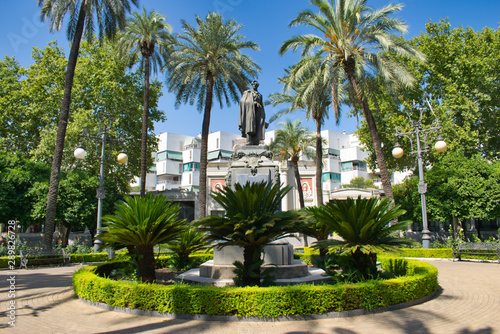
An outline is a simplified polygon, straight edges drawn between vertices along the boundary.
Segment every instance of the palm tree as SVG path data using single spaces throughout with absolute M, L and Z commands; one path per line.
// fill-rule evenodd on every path
M 200 169 L 199 206 L 199 217 L 205 216 L 206 210 L 207 193 L 206 188 L 208 139 L 212 106 L 214 98 L 219 101 L 221 109 L 224 104 L 230 105 L 230 101 L 238 102 L 239 96 L 249 85 L 251 77 L 255 77 L 260 69 L 249 57 L 240 52 L 244 49 L 258 50 L 258 46 L 253 42 L 243 40 L 244 36 L 237 34 L 241 27 L 232 19 L 224 22 L 222 16 L 216 13 L 209 13 L 204 21 L 196 15 L 197 28 L 192 27 L 186 22 L 182 20 L 183 34 L 176 35 L 177 42 L 175 50 L 171 55 L 165 68 L 168 72 L 167 84 L 170 91 L 176 92 L 176 107 L 188 102 L 193 105 L 196 100 L 198 110 L 204 112 L 202 129 Z
M 283 115 L 302 109 L 305 110 L 307 119 L 313 119 L 316 124 L 316 155 L 315 159 L 316 171 L 316 202 L 318 205 L 323 204 L 322 181 L 322 176 L 323 140 L 321 136 L 321 128 L 328 116 L 328 108 L 331 102 L 331 98 L 328 91 L 332 86 L 337 88 L 337 85 L 332 85 L 331 81 L 339 77 L 330 76 L 324 63 L 317 57 L 305 57 L 292 67 L 286 70 L 286 75 L 278 80 L 284 85 L 283 93 L 274 93 L 269 96 L 268 104 L 272 104 L 275 106 L 279 104 L 286 104 L 289 106 L 279 111 L 269 119 L 272 122 Z M 336 122 L 340 123 L 340 111 L 337 105 L 334 111 Z
M 285 122 L 280 122 L 281 128 L 276 129 L 276 138 L 270 143 L 270 150 L 276 155 L 281 156 L 282 160 L 286 160 L 290 159 L 294 168 L 294 176 L 296 181 L 296 185 L 299 196 L 300 208 L 305 208 L 303 190 L 301 184 L 298 166 L 298 162 L 301 156 L 304 155 L 309 158 L 312 158 L 314 153 L 310 146 L 313 144 L 313 139 L 306 127 L 301 126 L 301 121 L 298 119 L 292 123 L 289 119 Z
M 139 278 L 146 282 L 153 282 L 155 278 L 154 254 L 153 250 L 154 246 L 163 243 L 167 243 L 177 239 L 184 230 L 185 220 L 178 219 L 178 215 L 180 207 L 163 196 L 156 196 L 149 194 L 144 197 L 128 197 L 116 204 L 116 209 L 113 215 L 107 215 L 102 218 L 105 226 L 97 238 L 103 242 L 103 247 L 110 247 L 115 249 L 119 249 L 125 247 L 136 250 L 138 253 L 136 256 L 135 251 L 130 252 L 137 262 L 137 271 Z
M 387 198 L 377 198 L 363 199 L 359 197 L 358 199 L 336 200 L 320 207 L 313 207 L 309 209 L 317 221 L 329 227 L 340 236 L 343 240 L 333 239 L 318 241 L 317 246 L 323 247 L 340 248 L 344 254 L 349 254 L 353 256 L 355 269 L 365 277 L 376 272 L 377 253 L 382 251 L 393 250 L 398 246 L 412 244 L 410 240 L 400 238 L 395 233 L 403 229 L 412 222 L 408 221 L 389 224 L 399 216 L 406 212 L 398 206 L 392 206 L 392 202 Z
M 130 4 L 138 5 L 138 0 L 109 0 L 104 2 L 96 0 L 38 0 L 38 4 L 41 8 L 41 21 L 49 20 L 51 32 L 60 30 L 64 17 L 69 15 L 70 19 L 67 29 L 67 38 L 72 41 L 65 78 L 64 94 L 59 117 L 55 148 L 52 163 L 45 221 L 44 244 L 45 249 L 51 249 L 55 221 L 61 164 L 63 154 L 67 124 L 69 119 L 69 112 L 71 101 L 71 95 L 81 39 L 84 32 L 88 41 L 92 41 L 94 30 L 94 23 L 97 23 L 100 40 L 104 35 L 109 38 L 115 35 L 117 31 L 117 27 L 121 29 L 125 26 L 125 14 L 130 11 Z
M 140 193 L 141 197 L 145 197 L 145 192 L 148 154 L 147 149 L 147 138 L 148 132 L 150 73 L 151 68 L 155 74 L 158 69 L 163 67 L 165 58 L 168 53 L 173 40 L 170 34 L 172 30 L 171 26 L 165 22 L 166 17 L 153 10 L 148 14 L 144 7 L 142 15 L 136 12 L 128 20 L 124 31 L 119 37 L 117 44 L 119 57 L 128 57 L 129 65 L 134 63 L 139 55 L 141 58 L 141 66 L 144 70 L 144 84 L 142 128 L 141 163 L 140 186 Z
M 208 239 L 217 242 L 217 247 L 223 247 L 231 245 L 243 246 L 244 265 L 246 269 L 244 277 L 242 277 L 243 285 L 260 285 L 260 267 L 255 267 L 255 263 L 259 262 L 264 246 L 271 242 L 285 237 L 298 230 L 300 215 L 295 211 L 278 212 L 283 198 L 290 190 L 290 186 L 281 189 L 279 184 L 274 185 L 270 183 L 263 182 L 243 185 L 236 183 L 233 190 L 229 187 L 225 187 L 217 193 L 212 194 L 212 198 L 224 208 L 225 216 L 207 216 L 195 221 L 199 226 L 200 230 L 208 232 Z
M 393 197 L 390 179 L 382 149 L 377 127 L 368 103 L 368 92 L 366 80 L 369 74 L 376 73 L 388 82 L 393 82 L 409 86 L 413 83 L 413 78 L 403 65 L 397 62 L 381 51 L 390 52 L 402 57 L 418 60 L 424 60 L 423 55 L 414 47 L 396 36 L 393 32 L 405 33 L 407 27 L 401 20 L 388 17 L 401 9 L 402 5 L 390 5 L 378 10 L 373 10 L 366 6 L 366 0 L 311 0 L 311 4 L 319 8 L 319 13 L 314 13 L 309 10 L 301 11 L 289 26 L 304 25 L 312 27 L 320 32 L 320 36 L 312 34 L 295 36 L 285 41 L 280 49 L 280 54 L 284 54 L 288 50 L 296 50 L 302 47 L 302 55 L 306 56 L 315 51 L 315 56 L 321 57 L 331 71 L 332 75 L 340 78 L 339 74 L 343 73 L 347 79 L 343 84 L 349 86 L 345 90 L 349 92 L 351 101 L 362 110 L 369 129 L 374 146 L 385 195 L 393 201 Z M 342 100 L 338 98 L 339 88 L 332 85 L 332 99 L 335 105 Z

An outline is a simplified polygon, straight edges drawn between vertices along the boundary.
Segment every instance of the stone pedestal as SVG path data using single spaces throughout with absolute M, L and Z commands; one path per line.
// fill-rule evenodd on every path
M 306 264 L 302 261 L 293 259 L 293 246 L 287 243 L 276 243 L 265 246 L 264 251 L 264 263 L 261 270 L 271 267 L 275 269 L 275 279 L 285 279 L 303 277 L 308 276 L 308 269 Z M 237 276 L 233 272 L 235 268 L 233 262 L 238 261 L 243 262 L 243 248 L 238 246 L 228 246 L 219 250 L 215 247 L 214 252 L 214 260 L 207 261 L 200 266 L 199 273 L 200 277 L 215 279 L 231 279 Z
M 279 174 L 279 165 L 272 160 L 273 154 L 269 150 L 267 146 L 253 146 L 249 145 L 237 148 L 233 156 L 234 160 L 229 169 L 226 179 L 226 186 L 230 185 L 234 190 L 234 184 L 239 183 L 243 185 L 248 182 L 252 183 L 257 182 L 267 182 L 280 183 Z

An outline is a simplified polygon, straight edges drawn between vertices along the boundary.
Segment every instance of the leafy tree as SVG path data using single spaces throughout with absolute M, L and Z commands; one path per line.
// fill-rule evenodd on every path
M 290 190 L 290 186 L 281 189 L 279 184 L 274 185 L 270 183 L 263 182 L 243 185 L 236 183 L 233 190 L 229 187 L 225 187 L 217 193 L 212 194 L 212 198 L 225 209 L 225 216 L 206 216 L 193 222 L 198 225 L 200 230 L 208 233 L 207 239 L 217 242 L 217 247 L 221 248 L 226 246 L 235 245 L 243 247 L 243 253 L 244 261 L 243 266 L 242 285 L 260 286 L 260 266 L 261 256 L 264 246 L 273 241 L 286 237 L 291 233 L 298 231 L 298 224 L 301 216 L 295 211 L 278 212 L 283 198 Z
M 496 170 L 496 166 L 479 155 L 469 159 L 458 153 L 446 155 L 440 163 L 434 165 L 425 175 L 428 185 L 427 204 L 430 215 L 436 220 L 443 222 L 457 218 L 465 232 L 465 219 L 469 218 L 486 219 L 500 216 L 500 176 Z
M 442 20 L 437 23 L 430 22 L 426 26 L 426 31 L 409 41 L 426 54 L 426 63 L 408 62 L 408 67 L 416 78 L 417 84 L 410 89 L 392 91 L 383 86 L 381 82 L 374 82 L 371 99 L 373 104 L 380 111 L 374 115 L 377 125 L 382 126 L 387 130 L 380 134 L 384 145 L 383 150 L 388 162 L 389 169 L 415 165 L 415 158 L 411 155 L 406 153 L 402 159 L 394 159 L 390 153 L 395 144 L 394 131 L 397 126 L 404 131 L 411 131 L 411 125 L 406 115 L 398 110 L 404 108 L 411 111 L 416 119 L 420 116 L 417 110 L 413 110 L 413 101 L 423 104 L 422 96 L 430 97 L 434 113 L 428 110 L 423 115 L 423 125 L 428 127 L 437 117 L 442 127 L 441 134 L 447 143 L 449 151 L 457 151 L 469 158 L 480 152 L 487 158 L 493 160 L 498 158 L 500 150 L 499 132 L 500 120 L 498 110 L 500 101 L 497 93 L 500 69 L 500 65 L 496 56 L 500 51 L 500 33 L 498 29 L 485 28 L 480 31 L 475 31 L 471 28 L 460 27 L 452 29 L 448 21 Z M 362 122 L 358 135 L 363 144 L 367 146 L 373 166 L 375 159 L 367 125 Z M 439 154 L 432 152 L 427 157 L 428 163 L 433 164 L 440 160 Z M 399 143 L 407 153 L 411 151 L 410 142 L 400 140 Z M 428 136 L 428 143 L 434 143 L 438 133 Z M 406 61 L 393 54 L 387 55 L 401 61 Z
M 68 244 L 69 234 L 74 231 L 80 231 L 88 228 L 92 236 L 96 233 L 97 207 L 96 190 L 99 184 L 99 180 L 97 175 L 89 175 L 88 173 L 78 170 L 73 171 L 61 173 L 60 189 L 58 193 L 58 206 L 56 214 L 56 224 L 58 225 L 60 234 L 59 238 L 63 246 Z M 33 207 L 30 218 L 35 222 L 44 221 L 47 198 L 48 182 L 48 176 L 42 181 L 36 182 L 27 194 L 27 198 L 31 202 Z M 111 212 L 115 202 L 123 198 L 123 194 L 120 189 L 119 185 L 110 179 L 105 180 L 106 197 L 103 202 L 103 212 Z
M 143 97 L 143 74 L 139 71 L 127 73 L 126 62 L 116 59 L 114 49 L 110 44 L 99 45 L 82 42 L 72 93 L 73 111 L 70 115 L 66 133 L 65 145 L 70 148 L 64 151 L 62 163 L 62 171 L 74 168 L 82 169 L 91 174 L 98 175 L 100 162 L 95 153 L 99 148 L 95 147 L 96 141 L 82 136 L 82 128 L 89 136 L 98 137 L 98 117 L 105 111 L 113 121 L 109 130 L 106 138 L 118 138 L 122 136 L 127 140 L 123 146 L 115 145 L 106 148 L 112 158 L 124 147 L 130 158 L 127 165 L 118 164 L 114 159 L 106 162 L 106 178 L 113 178 L 123 191 L 127 191 L 129 181 L 135 175 L 139 175 L 140 167 L 140 142 L 134 139 L 140 136 L 142 123 L 136 115 L 141 113 Z M 12 113 L 2 115 L 4 120 L 10 124 L 15 124 L 15 140 L 11 140 L 14 136 L 0 138 L 0 140 L 11 143 L 2 147 L 9 152 L 19 152 L 25 157 L 50 164 L 52 158 L 56 134 L 59 103 L 63 93 L 65 68 L 67 63 L 62 49 L 52 42 L 43 49 L 34 48 L 33 53 L 34 63 L 26 69 L 19 69 L 25 74 L 21 81 L 21 90 L 14 95 Z M 163 113 L 157 107 L 162 85 L 157 81 L 153 81 L 150 88 L 150 120 L 159 121 L 164 119 Z M 75 161 L 72 149 L 81 144 L 89 153 L 84 161 Z M 148 142 L 149 151 L 156 147 L 156 139 L 151 127 Z M 148 158 L 148 166 L 153 164 L 152 157 Z M 12 88 L 5 86 L 6 91 Z
M 33 203 L 30 198 L 29 193 L 36 183 L 49 178 L 50 169 L 48 165 L 42 163 L 29 161 L 18 154 L 0 154 L 0 223 L 6 224 L 10 220 L 16 219 L 25 228 L 33 223 L 32 219 Z
M 377 158 L 377 164 L 380 170 L 384 192 L 389 199 L 393 200 L 390 178 L 386 165 L 376 124 L 371 109 L 368 104 L 369 92 L 366 78 L 372 73 L 376 73 L 388 82 L 399 83 L 409 87 L 412 82 L 412 77 L 402 64 L 387 56 L 380 51 L 390 51 L 402 56 L 412 59 L 423 59 L 421 53 L 415 48 L 402 40 L 397 38 L 394 32 L 404 33 L 407 27 L 401 20 L 388 17 L 401 9 L 401 5 L 390 5 L 375 11 L 365 5 L 367 0 L 338 1 L 334 3 L 333 0 L 312 0 L 311 4 L 317 7 L 320 12 L 316 14 L 309 10 L 302 11 L 289 25 L 304 25 L 312 27 L 321 33 L 321 36 L 311 34 L 295 36 L 285 41 L 279 50 L 281 54 L 291 49 L 295 51 L 302 46 L 302 57 L 314 51 L 316 56 L 322 57 L 322 61 L 328 64 L 330 74 L 340 79 L 345 75 L 348 80 L 343 82 L 347 87 L 343 90 L 348 92 L 351 100 L 355 107 L 362 110 L 370 132 Z M 334 109 L 338 109 L 338 103 L 342 101 L 341 89 L 336 85 L 339 81 L 334 81 L 332 89 L 332 100 L 334 104 Z
M 373 187 L 374 185 L 374 183 L 372 179 L 366 179 L 365 181 L 365 178 L 361 176 L 357 177 L 356 177 L 350 180 L 350 182 L 347 186 L 351 188 L 359 188 L 363 189 Z
M 63 19 L 66 15 L 71 16 L 67 31 L 68 39 L 72 41 L 71 49 L 66 70 L 64 94 L 60 110 L 56 142 L 52 164 L 45 225 L 45 248 L 51 249 L 57 203 L 57 197 L 67 124 L 68 124 L 74 75 L 80 47 L 80 43 L 84 30 L 88 41 L 92 39 L 94 31 L 94 20 L 96 20 L 100 36 L 112 37 L 116 32 L 117 27 L 124 28 L 126 12 L 130 10 L 130 2 L 137 6 L 138 0 L 110 0 L 104 3 L 94 0 L 82 0 L 78 9 L 78 2 L 67 0 L 38 0 L 38 4 L 41 8 L 41 21 L 50 20 L 50 31 L 60 30 Z
M 333 78 L 325 73 L 326 68 L 319 57 L 305 57 L 292 67 L 286 70 L 286 75 L 278 80 L 284 87 L 282 93 L 276 93 L 270 94 L 268 103 L 276 106 L 280 104 L 287 104 L 288 106 L 278 112 L 270 118 L 270 122 L 286 114 L 302 109 L 306 112 L 306 118 L 315 120 L 316 125 L 316 153 L 315 157 L 316 169 L 316 202 L 319 204 L 323 203 L 322 183 L 323 151 L 322 147 L 323 141 L 321 134 L 321 128 L 328 116 L 328 107 L 331 102 L 329 91 L 331 84 L 329 81 Z M 340 120 L 340 108 L 335 109 L 335 117 L 338 124 Z
M 5 56 L 4 60 L 0 61 L 0 109 L 3 111 L 0 114 L 0 146 L 4 149 L 14 151 L 18 140 L 23 137 L 23 132 L 20 126 L 23 120 L 22 115 L 18 111 L 21 107 L 22 103 L 19 97 L 22 91 L 21 84 L 21 77 L 25 74 L 25 70 L 19 66 L 19 63 L 11 57 Z
M 147 13 L 144 7 L 142 15 L 138 13 L 133 13 L 131 18 L 128 19 L 124 32 L 120 36 L 117 43 L 120 56 L 129 58 L 129 64 L 133 64 L 139 55 L 141 58 L 141 67 L 144 71 L 144 102 L 142 122 L 141 170 L 140 179 L 140 193 L 143 198 L 145 193 L 147 167 L 147 160 L 150 155 L 147 144 L 149 125 L 148 123 L 149 113 L 150 70 L 152 69 L 154 73 L 165 64 L 164 59 L 172 42 L 170 34 L 172 27 L 163 21 L 167 18 L 154 11 Z
M 204 112 L 202 129 L 200 167 L 199 210 L 199 216 L 203 217 L 206 213 L 207 187 L 207 160 L 208 138 L 212 105 L 214 98 L 219 101 L 221 109 L 224 104 L 230 105 L 230 100 L 237 102 L 241 93 L 247 88 L 251 78 L 256 76 L 260 68 L 247 56 L 240 52 L 245 49 L 258 50 L 258 46 L 254 42 L 244 40 L 244 36 L 237 34 L 241 27 L 232 19 L 224 22 L 222 16 L 216 13 L 209 13 L 204 21 L 196 15 L 196 29 L 182 19 L 183 33 L 175 36 L 177 40 L 174 51 L 165 67 L 168 73 L 167 83 L 169 90 L 176 93 L 176 107 L 188 102 L 192 105 L 196 100 L 198 110 Z
M 144 197 L 127 197 L 122 201 L 116 203 L 116 209 L 113 215 L 107 215 L 102 218 L 105 225 L 98 237 L 103 243 L 103 247 L 110 247 L 117 249 L 125 247 L 134 249 L 133 255 L 137 264 L 137 271 L 139 278 L 146 282 L 154 283 L 155 277 L 154 255 L 153 247 L 158 244 L 171 242 L 179 237 L 183 230 L 184 220 L 178 219 L 179 206 L 174 204 L 163 196 L 155 196 L 152 194 L 148 194 Z
M 301 126 L 301 121 L 297 120 L 292 123 L 289 119 L 285 122 L 278 123 L 282 126 L 276 130 L 276 138 L 270 143 L 270 150 L 276 155 L 280 156 L 282 160 L 286 160 L 290 159 L 294 168 L 294 175 L 299 196 L 300 207 L 305 208 L 303 191 L 301 183 L 298 164 L 301 154 L 311 158 L 314 152 L 310 147 L 313 143 L 313 139 L 306 127 Z
M 405 179 L 402 184 L 397 184 L 393 186 L 393 190 L 395 201 L 402 209 L 406 211 L 403 215 L 400 216 L 401 220 L 411 220 L 413 223 L 422 221 L 421 206 L 421 197 L 418 191 L 418 186 L 419 180 L 418 176 L 413 176 Z M 429 202 L 429 198 L 427 198 L 427 203 Z
M 393 206 L 390 200 L 386 198 L 355 199 L 349 198 L 345 200 L 335 200 L 323 206 L 310 209 L 318 221 L 331 227 L 342 239 L 330 239 L 318 242 L 318 246 L 327 247 L 334 249 L 340 248 L 343 254 L 349 254 L 353 257 L 355 269 L 366 278 L 376 274 L 376 267 L 377 253 L 394 249 L 399 246 L 411 243 L 409 240 L 396 237 L 394 233 L 405 228 L 411 222 L 401 222 L 390 224 L 394 219 L 405 213 L 398 205 Z

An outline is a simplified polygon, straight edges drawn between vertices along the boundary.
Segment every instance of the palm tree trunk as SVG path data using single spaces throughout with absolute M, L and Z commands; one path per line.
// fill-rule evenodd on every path
M 301 184 L 300 176 L 298 168 L 298 163 L 297 161 L 292 159 L 292 161 L 294 168 L 294 175 L 298 192 L 299 196 L 299 200 L 300 206 L 301 209 L 305 207 L 303 191 Z
M 69 117 L 69 110 L 71 102 L 71 96 L 76 65 L 78 58 L 80 43 L 83 32 L 86 14 L 85 9 L 85 0 L 83 0 L 81 4 L 76 28 L 68 60 L 67 70 L 65 76 L 65 85 L 63 99 L 58 124 L 55 147 L 52 163 L 49 185 L 49 189 L 44 230 L 44 249 L 52 249 L 52 241 L 54 231 L 60 173 L 64 148 L 66 130 Z
M 145 282 L 153 283 L 155 280 L 155 274 L 154 255 L 153 246 L 137 246 L 138 249 L 141 255 L 138 260 L 138 269 L 137 273 L 139 277 Z
M 207 87 L 205 103 L 203 123 L 202 127 L 202 131 L 200 159 L 200 168 L 199 191 L 199 218 L 203 218 L 206 214 L 207 192 L 207 161 L 208 139 L 210 123 L 211 111 L 213 97 L 213 93 L 214 79 L 211 73 L 209 72 L 206 79 L 207 81 Z
M 346 68 L 346 73 L 351 86 L 352 87 L 364 114 L 373 143 L 376 155 L 378 167 L 380 171 L 383 189 L 386 197 L 390 199 L 394 206 L 394 198 L 389 174 L 387 168 L 384 155 L 382 150 L 381 143 L 375 121 L 368 105 L 358 86 L 354 71 L 353 69 Z
M 323 204 L 322 181 L 322 148 L 321 125 L 321 121 L 318 119 L 316 119 L 316 158 L 315 156 L 316 164 L 316 205 L 320 206 Z
M 149 56 L 144 55 L 144 66 L 145 70 L 144 81 L 144 94 L 143 92 L 144 99 L 143 103 L 144 105 L 142 121 L 142 129 L 141 152 L 141 165 L 140 188 L 140 196 L 143 197 L 145 196 L 146 183 L 147 165 L 147 147 L 148 127 L 149 105 L 150 71 Z
M 249 268 L 253 266 L 256 260 L 260 259 L 260 254 L 263 248 L 251 246 L 245 246 L 243 252 L 244 262 L 243 264 L 246 269 L 246 277 L 242 278 L 244 286 L 260 286 L 260 268 L 255 269 L 257 270 L 255 277 L 252 277 L 251 273 Z

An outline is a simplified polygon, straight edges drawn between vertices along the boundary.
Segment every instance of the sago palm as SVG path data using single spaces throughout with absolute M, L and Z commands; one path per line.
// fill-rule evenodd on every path
M 270 183 L 262 182 L 242 185 L 237 182 L 234 186 L 234 190 L 229 187 L 225 187 L 217 193 L 212 194 L 212 198 L 225 210 L 224 216 L 208 216 L 201 218 L 195 222 L 202 231 L 208 232 L 208 239 L 217 242 L 217 247 L 223 247 L 231 245 L 243 246 L 244 268 L 255 268 L 254 263 L 260 259 L 263 247 L 273 241 L 286 237 L 291 233 L 297 231 L 301 216 L 295 211 L 279 212 L 281 201 L 291 188 L 285 187 L 281 189 L 279 184 L 274 185 Z M 249 275 L 243 278 L 243 285 L 260 285 L 260 270 L 256 267 L 256 271 L 250 274 L 250 270 L 246 270 Z
M 144 71 L 144 83 L 142 129 L 140 190 L 141 197 L 145 197 L 145 192 L 148 154 L 147 149 L 147 138 L 149 126 L 148 122 L 149 114 L 149 97 L 150 75 L 151 70 L 155 73 L 164 66 L 166 57 L 173 42 L 170 33 L 172 29 L 170 25 L 165 22 L 166 17 L 153 10 L 148 13 L 144 7 L 142 14 L 135 12 L 128 20 L 125 29 L 118 39 L 117 44 L 119 57 L 128 58 L 130 64 L 134 64 L 137 58 L 141 57 L 141 66 Z
M 363 199 L 359 197 L 358 199 L 336 200 L 320 207 L 315 207 L 310 209 L 317 221 L 328 226 L 342 238 L 342 240 L 330 239 L 318 242 L 318 246 L 324 247 L 339 248 L 345 253 L 351 254 L 355 260 L 356 269 L 361 273 L 374 273 L 376 264 L 377 253 L 389 250 L 393 250 L 398 246 L 410 244 L 410 240 L 399 238 L 395 233 L 403 229 L 412 222 L 407 221 L 390 224 L 393 220 L 406 212 L 398 205 L 394 207 L 388 198 L 377 198 Z
M 320 33 L 320 35 L 311 34 L 295 36 L 285 41 L 280 49 L 281 55 L 291 49 L 295 51 L 302 47 L 302 56 L 306 57 L 313 53 L 317 57 L 321 57 L 330 70 L 333 77 L 340 77 L 343 73 L 347 79 L 343 84 L 349 86 L 344 90 L 349 92 L 352 103 L 363 111 L 364 117 L 367 123 L 374 146 L 384 191 L 388 198 L 393 199 L 390 177 L 383 154 L 377 128 L 368 101 L 369 92 L 365 80 L 369 74 L 377 74 L 388 82 L 410 86 L 413 82 L 413 78 L 403 65 L 386 56 L 387 51 L 399 56 L 417 60 L 424 60 L 423 55 L 413 46 L 397 37 L 395 33 L 405 33 L 406 25 L 400 20 L 389 16 L 402 9 L 401 5 L 390 5 L 378 10 L 373 10 L 366 6 L 367 0 L 311 0 L 311 4 L 319 9 L 318 13 L 307 10 L 301 11 L 289 26 L 304 25 L 311 27 Z M 336 110 L 340 101 L 338 87 L 332 86 L 332 101 Z
M 156 196 L 148 194 L 144 197 L 126 197 L 124 201 L 118 202 L 114 214 L 104 216 L 102 219 L 105 226 L 97 237 L 103 242 L 103 247 L 121 248 L 126 247 L 135 249 L 130 256 L 135 256 L 135 250 L 140 255 L 136 258 L 138 275 L 144 282 L 153 282 L 155 278 L 154 253 L 153 249 L 155 245 L 166 243 L 176 240 L 183 231 L 185 220 L 178 218 L 180 207 L 163 196 Z
M 221 109 L 224 104 L 230 105 L 230 101 L 239 102 L 240 94 L 247 88 L 252 78 L 256 76 L 260 69 L 248 56 L 242 53 L 243 49 L 258 50 L 258 46 L 253 42 L 244 40 L 244 36 L 237 34 L 241 27 L 232 19 L 224 21 L 221 15 L 216 13 L 209 13 L 204 20 L 196 16 L 196 27 L 193 27 L 183 20 L 182 25 L 183 33 L 175 35 L 177 42 L 174 51 L 165 67 L 168 73 L 167 78 L 167 87 L 176 94 L 176 108 L 183 103 L 196 104 L 199 111 L 204 113 L 203 117 L 201 145 L 199 199 L 199 217 L 205 216 L 207 196 L 207 154 L 211 112 L 214 98 L 219 102 Z
M 57 204 L 61 164 L 63 155 L 67 124 L 69 120 L 72 88 L 82 35 L 85 33 L 87 40 L 91 42 L 97 24 L 100 39 L 105 36 L 109 38 L 115 35 L 117 28 L 124 28 L 126 19 L 126 13 L 130 11 L 130 4 L 137 6 L 139 0 L 109 0 L 105 1 L 91 0 L 38 0 L 38 5 L 41 9 L 41 21 L 49 20 L 51 32 L 60 30 L 64 17 L 69 16 L 69 23 L 67 29 L 67 37 L 72 42 L 65 77 L 65 84 L 62 104 L 61 105 L 54 153 L 52 163 L 45 222 L 44 247 L 48 249 L 52 249 L 52 242 Z
M 180 235 L 178 239 L 168 243 L 167 248 L 171 251 L 175 253 L 173 256 L 174 267 L 180 270 L 184 269 L 190 266 L 191 263 L 189 257 L 192 253 L 198 251 L 202 250 L 206 247 L 208 242 L 205 234 L 200 231 L 195 227 L 191 226 L 187 226 Z
M 303 190 L 301 184 L 298 166 L 298 162 L 301 156 L 304 155 L 309 158 L 314 157 L 314 151 L 311 147 L 313 144 L 314 140 L 307 128 L 301 125 L 301 121 L 297 119 L 293 123 L 289 120 L 278 124 L 282 127 L 275 130 L 276 138 L 271 143 L 269 148 L 275 155 L 280 156 L 282 160 L 286 160 L 290 159 L 294 168 L 294 176 L 299 197 L 300 208 L 305 208 Z

